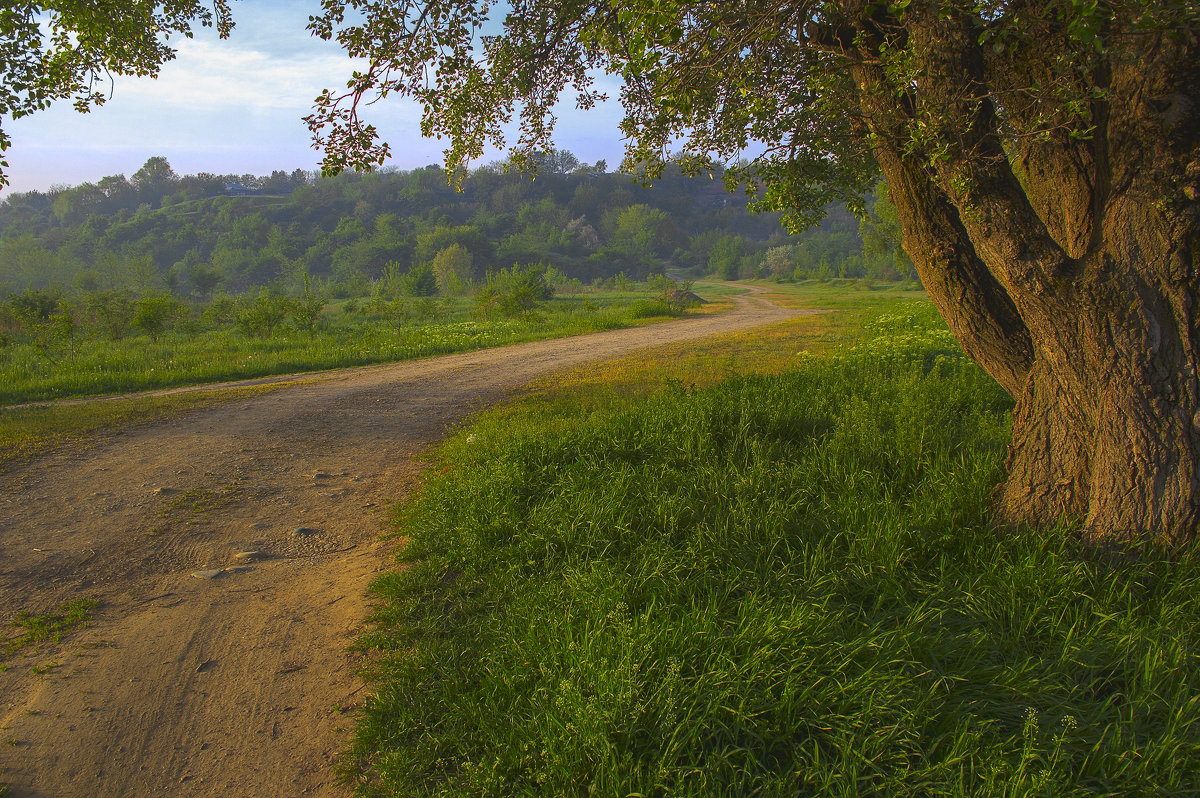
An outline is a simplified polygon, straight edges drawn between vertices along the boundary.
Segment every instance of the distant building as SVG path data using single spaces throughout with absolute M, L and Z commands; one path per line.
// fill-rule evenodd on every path
M 258 191 L 236 182 L 226 182 L 224 190 L 224 194 L 228 196 L 244 196 L 257 194 Z

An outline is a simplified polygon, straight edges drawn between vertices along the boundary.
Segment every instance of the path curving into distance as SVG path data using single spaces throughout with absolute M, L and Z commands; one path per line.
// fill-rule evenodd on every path
M 752 294 L 738 296 L 730 313 L 400 363 L 323 373 L 270 393 L 184 414 L 170 421 L 127 430 L 96 446 L 57 452 L 0 475 L 0 617 L 10 618 L 18 608 L 43 612 L 82 595 L 101 600 L 90 625 L 47 654 L 10 658 L 0 680 L 0 784 L 10 784 L 12 798 L 176 796 L 345 796 L 330 767 L 344 747 L 365 691 L 348 648 L 361 629 L 370 606 L 365 591 L 372 578 L 391 564 L 388 544 L 380 540 L 389 506 L 416 486 L 423 465 L 418 457 L 455 423 L 552 372 L 649 348 L 768 324 L 799 314 Z

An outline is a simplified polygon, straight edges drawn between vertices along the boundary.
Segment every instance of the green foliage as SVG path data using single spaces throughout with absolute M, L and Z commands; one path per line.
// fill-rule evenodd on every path
M 438 286 L 433 267 L 429 264 L 422 264 L 413 267 L 399 279 L 399 290 L 402 295 L 408 297 L 424 297 L 437 295 Z
M 381 296 L 396 298 L 404 295 L 402 288 L 405 273 L 403 267 L 397 262 L 393 260 L 386 262 L 376 286 L 376 293 Z
M 177 321 L 186 317 L 188 310 L 177 298 L 169 294 L 155 294 L 140 298 L 135 304 L 132 322 L 135 327 L 156 342 L 164 331 Z
M 118 7 L 98 7 L 88 3 L 39 3 L 7 6 L 0 14 L 0 53 L 4 53 L 5 75 L 0 84 L 0 116 L 16 119 L 44 109 L 56 100 L 69 99 L 81 113 L 104 102 L 107 94 L 100 84 L 102 75 L 156 75 L 160 67 L 175 55 L 167 43 L 169 36 L 190 36 L 194 25 L 216 26 L 223 38 L 232 27 L 227 0 L 217 0 L 211 4 L 194 0 L 168 0 L 152 3 L 123 3 Z M 0 129 L 0 154 L 10 145 L 9 136 Z M 0 185 L 8 183 L 5 174 L 0 170 Z
M 661 316 L 674 316 L 680 314 L 671 305 L 671 304 L 663 299 L 644 299 L 638 300 L 630 307 L 630 315 L 636 319 L 649 318 Z
M 729 280 L 737 280 L 741 276 L 740 270 L 744 247 L 744 241 L 738 236 L 724 236 L 717 240 L 713 245 L 708 258 L 708 271 L 722 279 Z
M 203 312 L 203 316 L 212 323 L 218 325 L 224 325 L 230 323 L 235 319 L 238 308 L 237 299 L 227 294 L 220 294 L 212 300 Z
M 608 244 L 601 251 L 604 256 L 612 258 L 627 273 L 639 278 L 654 270 L 675 249 L 680 237 L 669 216 L 665 211 L 639 203 L 620 209 L 612 209 L 607 215 L 603 225 L 608 232 Z
M 70 308 L 58 293 L 35 290 L 28 290 L 10 299 L 5 314 L 11 321 L 9 327 L 20 331 L 22 340 L 42 359 L 54 364 L 63 349 L 73 349 L 76 333 L 76 324 Z M 9 341 L 5 338 L 5 346 Z
M 828 358 L 802 357 L 788 375 L 732 379 L 705 391 L 674 384 L 646 402 L 573 416 L 545 402 L 486 417 L 448 443 L 421 497 L 399 512 L 403 567 L 376 580 L 376 628 L 362 641 L 376 656 L 376 685 L 359 726 L 355 765 L 363 793 L 465 795 L 1188 795 L 1200 790 L 1200 674 L 1191 642 L 1200 632 L 1200 562 L 1193 553 L 1144 552 L 1116 561 L 1089 549 L 1071 528 L 1012 535 L 987 519 L 992 489 L 1002 474 L 1011 401 L 955 348 L 925 302 L 898 308 L 871 322 L 857 349 Z
M 634 318 L 649 318 L 659 316 L 668 316 L 677 317 L 685 315 L 689 309 L 698 305 L 698 301 L 691 295 L 692 281 L 679 283 L 662 275 L 656 275 L 647 280 L 647 284 L 661 291 L 657 298 L 636 300 L 630 308 L 630 315 Z
M 10 305 L 14 314 L 23 325 L 30 327 L 49 320 L 58 308 L 59 304 L 59 297 L 52 293 L 36 290 L 28 290 L 10 299 Z
M 298 329 L 307 331 L 311 336 L 315 336 L 317 325 L 327 304 L 326 298 L 319 292 L 313 290 L 311 279 L 306 273 L 303 278 L 303 292 L 299 297 L 292 299 L 288 305 L 288 311 Z
M 473 225 L 463 225 L 455 227 L 437 225 L 431 231 L 418 234 L 415 239 L 415 247 L 412 260 L 416 263 L 433 262 L 437 255 L 456 245 L 470 255 L 472 261 L 477 260 L 481 263 L 490 262 L 494 245 L 483 232 Z
M 505 15 L 489 3 L 430 0 L 393 15 L 367 13 L 363 20 L 346 13 L 360 3 L 331 0 L 309 26 L 317 36 L 355 43 L 373 56 L 375 71 L 340 94 L 325 92 L 307 122 L 327 152 L 323 167 L 328 173 L 379 162 L 389 149 L 357 114 L 365 95 L 399 92 L 424 104 L 424 133 L 448 138 L 447 173 L 458 176 L 488 147 L 512 146 L 512 161 L 532 166 L 549 146 L 554 126 L 552 107 L 567 89 L 585 109 L 600 99 L 595 80 L 599 70 L 635 81 L 640 89 L 621 95 L 627 113 L 621 128 L 629 139 L 624 167 L 648 179 L 659 177 L 664 154 L 669 153 L 689 173 L 713 175 L 715 158 L 735 165 L 725 174 L 729 188 L 748 185 L 755 194 L 761 184 L 767 203 L 812 223 L 830 201 L 854 201 L 873 181 L 875 165 L 854 120 L 862 118 L 844 65 L 806 45 L 805 24 L 836 23 L 847 17 L 843 4 L 824 2 L 808 5 L 780 31 L 780 10 L 743 3 L 624 3 L 533 4 L 527 13 Z M 496 29 L 483 58 L 471 48 L 475 30 Z M 741 161 L 749 137 L 767 144 L 765 154 L 754 162 Z M 521 131 L 514 142 L 505 140 L 506 123 Z M 794 93 L 799 82 L 807 88 L 801 96 Z M 744 47 L 746 41 L 762 42 L 762 47 Z
M 189 302 L 206 302 L 221 291 L 242 295 L 269 285 L 288 293 L 296 291 L 293 274 L 309 273 L 332 298 L 364 297 L 380 291 L 399 297 L 399 277 L 459 246 L 470 258 L 454 271 L 464 288 L 482 280 L 488 269 L 515 263 L 543 262 L 568 279 L 588 283 L 622 272 L 639 280 L 650 274 L 705 269 L 713 242 L 725 236 L 741 237 L 744 257 L 757 260 L 739 271 L 755 272 L 766 246 L 800 246 L 835 263 L 862 255 L 857 222 L 840 208 L 831 208 L 828 223 L 800 237 L 782 233 L 777 215 L 751 216 L 744 208 L 728 204 L 720 185 L 670 169 L 651 187 L 642 187 L 625 175 L 587 172 L 544 174 L 534 183 L 525 175 L 478 171 L 464 178 L 462 195 L 449 190 L 438 170 L 343 176 L 310 183 L 306 177 L 288 178 L 289 193 L 279 196 L 222 196 L 227 182 L 267 186 L 271 178 L 192 176 L 165 178 L 173 190 L 195 198 L 163 205 L 141 201 L 138 188 L 127 181 L 105 178 L 106 192 L 91 184 L 51 192 L 9 195 L 0 206 L 0 292 L 34 289 L 53 292 L 73 288 L 76 296 L 103 291 L 127 291 L 140 297 L 166 290 Z M 87 211 L 62 215 L 56 212 L 67 196 Z
M 474 298 L 417 297 L 415 301 L 347 300 L 339 314 L 321 313 L 310 330 L 294 315 L 298 299 L 265 293 L 239 301 L 221 294 L 197 317 L 164 330 L 156 341 L 143 335 L 112 341 L 100 331 L 83 326 L 65 341 L 55 316 L 39 325 L 43 338 L 32 337 L 11 317 L 0 353 L 0 404 L 132 391 L 395 361 L 626 326 L 631 323 L 630 304 L 656 290 L 641 283 L 616 296 L 590 289 L 586 300 L 581 297 L 547 299 L 535 276 L 517 280 L 515 298 L 538 296 L 537 312 L 487 319 L 476 318 Z M 324 302 L 311 281 L 311 309 Z M 426 272 L 428 283 L 433 284 L 432 272 Z M 282 320 L 291 313 L 291 325 Z M 0 326 L 7 316 L 0 311 Z
M 432 260 L 431 267 L 440 293 L 445 296 L 459 296 L 465 292 L 471 281 L 473 258 L 466 248 L 459 244 L 455 243 L 439 252 Z
M 251 299 L 247 298 L 241 301 L 236 315 L 236 323 L 238 328 L 244 335 L 262 338 L 270 338 L 275 329 L 286 317 L 288 310 L 288 300 L 284 297 L 276 295 L 263 288 Z
M 105 290 L 85 294 L 82 298 L 83 305 L 93 324 L 107 335 L 110 340 L 117 341 L 123 338 L 134 318 L 135 308 L 133 299 L 127 291 Z
M 496 273 L 490 273 L 485 284 L 476 295 L 476 312 L 484 316 L 514 316 L 534 310 L 541 302 L 550 298 L 554 293 L 545 280 L 545 267 L 541 265 L 514 266 L 510 269 L 503 269 Z
M 864 255 L 872 259 L 871 277 L 893 280 L 915 276 L 915 270 L 911 259 L 902 248 L 902 232 L 896 210 L 888 198 L 886 184 L 881 182 L 876 187 L 866 215 L 860 221 L 860 235 L 863 241 Z

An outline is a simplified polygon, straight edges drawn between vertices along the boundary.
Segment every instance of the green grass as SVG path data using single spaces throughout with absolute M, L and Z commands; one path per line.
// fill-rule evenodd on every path
M 232 329 L 166 333 L 156 342 L 145 336 L 132 336 L 119 341 L 89 339 L 75 342 L 73 353 L 62 346 L 52 362 L 27 343 L 0 347 L 0 405 L 73 397 L 94 396 L 397 361 L 622 327 L 646 322 L 630 312 L 650 294 L 642 291 L 553 298 L 539 309 L 511 319 L 478 320 L 471 317 L 471 299 L 418 301 L 398 314 L 391 305 L 355 314 L 327 311 L 325 327 L 313 335 L 282 324 L 270 338 L 248 337 Z
M 63 635 L 76 627 L 86 624 L 91 610 L 98 606 L 96 601 L 84 598 L 69 601 L 62 605 L 57 612 L 38 615 L 23 612 L 18 614 L 12 625 L 21 631 L 0 643 L 0 661 L 6 660 L 25 649 L 47 643 L 58 643 Z
M 1200 561 L 1194 552 L 1156 553 L 1115 561 L 1088 550 L 1071 527 L 1010 533 L 990 527 L 987 504 L 1003 468 L 1010 400 L 951 346 L 927 303 L 893 301 L 861 315 L 857 344 L 823 355 L 800 355 L 784 374 L 734 376 L 694 390 L 678 380 L 629 401 L 617 393 L 581 412 L 572 384 L 482 417 L 446 444 L 422 495 L 398 514 L 403 566 L 376 581 L 375 629 L 361 641 L 372 657 L 374 683 L 346 769 L 363 794 L 515 795 L 1182 796 L 1200 792 Z

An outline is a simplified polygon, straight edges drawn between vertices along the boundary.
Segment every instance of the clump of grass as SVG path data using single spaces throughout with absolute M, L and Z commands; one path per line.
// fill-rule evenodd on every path
M 5 660 L 25 649 L 47 643 L 58 643 L 65 633 L 87 622 L 91 610 L 99 604 L 95 601 L 84 597 L 67 601 L 55 612 L 39 615 L 23 612 L 18 614 L 12 625 L 21 631 L 16 635 L 5 640 L 0 645 L 0 660 Z
M 805 358 L 787 375 L 739 377 L 696 391 L 677 383 L 635 406 L 569 416 L 544 402 L 485 418 L 443 447 L 446 466 L 398 517 L 406 567 L 377 580 L 376 628 L 362 643 L 377 653 L 375 688 L 362 717 L 349 771 L 363 794 L 522 795 L 1190 795 L 1200 790 L 1200 605 L 1200 562 L 1194 553 L 1153 553 L 1120 564 L 1094 556 L 1071 527 L 1007 532 L 989 524 L 990 493 L 1001 476 L 1010 402 L 995 384 L 963 359 L 912 341 L 889 352 L 881 345 L 835 357 Z
M 632 318 L 637 319 L 660 317 L 681 316 L 682 312 L 674 308 L 666 301 L 662 299 L 641 299 L 633 303 L 629 309 L 629 313 Z

